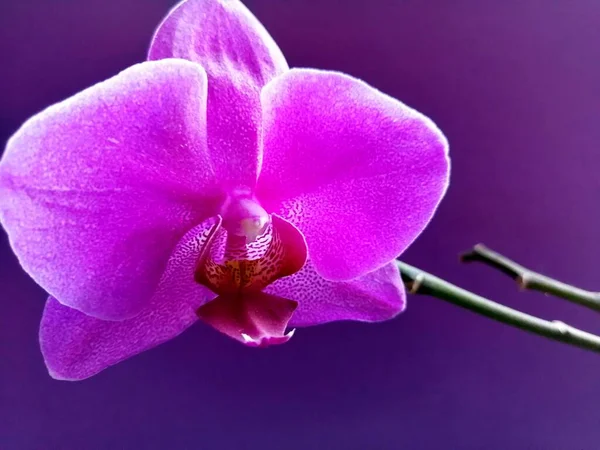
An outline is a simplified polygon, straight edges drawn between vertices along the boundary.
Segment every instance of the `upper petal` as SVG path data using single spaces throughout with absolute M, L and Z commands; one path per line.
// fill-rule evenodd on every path
M 91 317 L 63 305 L 51 297 L 46 304 L 40 329 L 40 345 L 50 374 L 56 379 L 77 380 L 87 378 L 116 363 L 177 336 L 197 320 L 196 310 L 206 302 L 214 298 L 215 294 L 194 281 L 193 273 L 204 245 L 213 230 L 219 226 L 219 220 L 209 219 L 186 234 L 178 244 L 172 254 L 156 291 L 150 302 L 138 316 L 122 321 L 106 321 Z
M 326 280 L 318 274 L 310 259 L 302 270 L 295 274 L 278 280 L 266 288 L 265 292 L 276 296 L 298 301 L 298 307 L 290 321 L 290 326 L 308 326 L 341 320 L 353 320 L 367 322 L 381 321 L 390 319 L 405 309 L 406 302 L 404 286 L 401 280 L 398 270 L 394 263 L 388 264 L 377 270 L 350 281 L 342 281 L 338 282 Z
M 306 237 L 310 257 L 317 271 L 326 278 L 334 280 L 352 279 L 380 267 L 402 253 L 422 231 L 431 218 L 447 187 L 449 171 L 446 139 L 432 121 L 416 111 L 360 81 L 344 74 L 306 69 L 293 69 L 270 82 L 262 91 L 264 138 L 264 161 L 257 188 L 257 196 L 267 210 L 278 211 L 298 227 Z
M 42 112 L 28 121 L 10 140 L 0 165 L 0 220 L 7 231 L 13 248 L 25 270 L 45 289 L 62 303 L 99 318 L 114 319 L 134 316 L 148 303 L 176 243 L 190 228 L 218 211 L 218 198 L 215 179 L 206 150 L 205 120 L 206 76 L 200 65 L 180 60 L 166 60 L 133 66 L 122 73 Z
M 255 185 L 260 156 L 258 143 L 261 130 L 260 89 L 274 77 L 288 69 L 285 59 L 276 44 L 261 24 L 239 0 L 185 0 L 178 4 L 169 14 L 157 29 L 150 48 L 148 59 L 153 60 L 175 57 L 197 62 L 206 69 L 209 81 L 208 110 L 208 138 L 213 164 L 221 182 L 229 186 L 243 186 L 251 188 Z

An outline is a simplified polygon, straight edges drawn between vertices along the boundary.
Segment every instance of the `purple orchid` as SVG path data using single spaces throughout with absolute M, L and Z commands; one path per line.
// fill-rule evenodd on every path
M 82 380 L 128 357 L 175 337 L 199 319 L 248 346 L 284 343 L 292 336 L 287 327 L 303 327 L 337 320 L 382 321 L 393 317 L 405 308 L 405 292 L 393 260 L 413 242 L 430 220 L 447 187 L 449 168 L 446 139 L 430 119 L 347 74 L 309 69 L 289 69 L 283 55 L 260 23 L 238 0 L 186 0 L 173 9 L 156 31 L 149 53 L 149 59 L 34 116 L 10 139 L 0 164 L 0 218 L 22 266 L 49 294 L 40 329 L 41 348 L 50 374 L 57 379 Z

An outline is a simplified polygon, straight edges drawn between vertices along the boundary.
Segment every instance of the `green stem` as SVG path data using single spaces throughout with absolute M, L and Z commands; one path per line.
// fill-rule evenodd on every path
M 565 299 L 580 305 L 587 307 L 596 311 L 600 311 L 600 293 L 586 290 L 561 282 L 526 268 L 519 264 L 486 247 L 482 244 L 478 244 L 470 251 L 461 256 L 462 262 L 481 262 L 502 272 L 517 281 L 518 285 L 523 289 L 537 291 Z
M 400 261 L 396 261 L 402 277 L 410 293 L 425 295 L 444 300 L 456 305 L 492 319 L 544 337 L 596 352 L 600 352 L 600 337 L 575 328 L 559 321 L 547 321 L 513 309 L 497 303 L 461 288 L 412 266 Z

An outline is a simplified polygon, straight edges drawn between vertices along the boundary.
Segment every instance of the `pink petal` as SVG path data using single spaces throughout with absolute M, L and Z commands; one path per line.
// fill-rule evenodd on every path
M 55 379 L 78 380 L 87 378 L 127 358 L 160 344 L 177 336 L 197 320 L 196 310 L 203 304 L 215 297 L 213 293 L 193 280 L 193 273 L 202 249 L 210 232 L 220 225 L 218 220 L 210 219 L 188 232 L 179 243 L 170 258 L 158 288 L 150 303 L 138 316 L 118 322 L 102 320 L 88 316 L 74 309 L 64 306 L 51 296 L 46 305 L 40 329 L 40 341 L 43 354 L 50 373 Z
M 45 289 L 62 303 L 98 318 L 118 319 L 135 316 L 147 304 L 158 283 L 173 248 L 186 231 L 208 217 L 219 213 L 216 182 L 206 150 L 205 119 L 206 77 L 202 67 L 180 59 L 134 65 L 122 73 L 42 112 L 28 121 L 10 140 L 0 165 L 0 220 L 7 231 L 13 248 L 25 270 Z
M 326 280 L 318 274 L 310 260 L 299 273 L 281 279 L 266 288 L 265 292 L 281 297 L 297 301 L 299 305 L 289 324 L 297 327 L 316 325 L 328 322 L 342 320 L 353 320 L 367 322 L 373 322 L 387 320 L 392 318 L 405 309 L 405 290 L 398 271 L 394 264 L 388 264 L 377 270 L 352 281 L 338 282 Z
M 237 0 L 188 0 L 182 2 L 172 10 L 156 31 L 148 56 L 152 60 L 174 57 L 197 62 L 205 68 L 208 75 L 208 141 L 214 167 L 221 181 L 228 186 L 238 186 L 254 187 L 260 156 L 258 143 L 261 132 L 260 89 L 273 78 L 289 68 L 280 50 L 265 29 L 243 4 Z
M 306 237 L 310 257 L 318 273 L 331 280 L 349 280 L 381 267 L 404 251 L 422 231 L 431 218 L 447 187 L 449 171 L 446 139 L 431 121 L 419 113 L 362 82 L 344 74 L 306 69 L 293 69 L 274 80 L 263 89 L 262 96 L 264 128 L 264 160 L 256 195 L 268 211 L 278 212 L 297 226 Z
M 292 337 L 293 331 L 285 333 L 286 326 L 297 306 L 297 302 L 259 292 L 252 292 L 237 296 L 221 296 L 214 300 L 207 303 L 198 310 L 198 316 L 205 322 L 209 324 L 219 331 L 251 347 L 264 347 L 275 344 L 285 343 Z

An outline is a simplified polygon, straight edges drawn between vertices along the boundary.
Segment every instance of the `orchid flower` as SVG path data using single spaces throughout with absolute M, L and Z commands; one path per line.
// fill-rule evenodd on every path
M 342 73 L 310 69 L 289 69 L 283 54 L 261 24 L 238 0 L 185 0 L 173 9 L 157 29 L 146 61 L 39 113 L 24 124 L 9 141 L 0 164 L 0 218 L 13 249 L 25 271 L 49 293 L 40 328 L 41 349 L 50 374 L 57 379 L 81 380 L 133 355 L 173 338 L 199 320 L 249 346 L 260 347 L 287 342 L 293 333 L 289 329 L 340 320 L 372 322 L 391 319 L 405 308 L 405 291 L 393 260 L 413 242 L 430 220 L 447 188 L 449 169 L 446 138 L 429 118 L 362 82 Z

